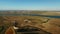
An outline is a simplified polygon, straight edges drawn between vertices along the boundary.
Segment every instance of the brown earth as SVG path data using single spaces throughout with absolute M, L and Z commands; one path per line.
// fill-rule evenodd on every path
M 60 34 L 60 19 L 56 18 L 48 18 L 51 19 L 47 22 L 46 21 L 49 19 L 47 18 L 35 16 L 0 16 L 1 17 L 0 20 L 3 20 L 1 21 L 0 22 L 0 23 L 6 26 L 12 26 L 15 20 L 17 21 L 18 24 L 19 22 L 18 26 L 21 27 L 28 25 L 36 27 L 41 28 L 46 31 L 51 32 L 53 34 Z M 26 19 L 30 19 L 31 23 L 27 23 L 23 21 Z M 45 21 L 46 23 L 44 23 Z
M 44 30 L 51 32 L 53 34 L 60 34 L 60 19 L 55 19 L 57 18 L 53 19 L 50 19 L 49 22 L 48 22 L 42 25 L 46 26 L 45 27 Z

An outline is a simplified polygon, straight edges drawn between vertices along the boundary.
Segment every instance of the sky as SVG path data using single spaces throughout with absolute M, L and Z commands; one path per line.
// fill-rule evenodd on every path
M 60 10 L 60 0 L 0 0 L 0 10 Z

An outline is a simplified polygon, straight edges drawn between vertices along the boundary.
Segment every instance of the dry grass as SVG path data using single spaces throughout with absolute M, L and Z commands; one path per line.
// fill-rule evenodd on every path
M 28 24 L 28 25 L 40 28 L 42 28 L 42 29 L 52 33 L 53 34 L 60 34 L 60 19 L 54 18 L 49 18 L 50 19 L 47 23 L 46 20 L 47 22 L 48 18 L 45 18 L 40 16 L 0 16 L 0 25 L 4 25 L 8 27 L 8 26 L 12 26 L 13 24 L 12 23 L 16 20 L 18 22 L 18 26 L 21 27 L 26 26 Z M 51 15 L 60 15 L 60 13 L 56 12 L 30 12 L 30 14 L 38 14 Z M 31 21 L 31 23 L 28 23 L 24 22 L 25 19 L 30 19 Z M 5 13 L 6 14 L 10 13 L 8 14 L 16 14 L 14 13 L 19 14 L 24 14 L 20 12 L 16 13 L 17 12 L 13 13 L 11 13 L 7 12 L 9 13 Z M 27 12 L 26 12 L 24 13 L 29 13 Z M 0 14 L 4 14 L 2 13 L 0 13 Z M 46 23 L 44 23 L 45 21 Z

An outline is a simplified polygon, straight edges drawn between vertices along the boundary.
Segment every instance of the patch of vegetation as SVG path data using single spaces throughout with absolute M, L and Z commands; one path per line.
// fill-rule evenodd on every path
M 3 31 L 4 27 L 5 26 L 0 26 L 0 33 Z

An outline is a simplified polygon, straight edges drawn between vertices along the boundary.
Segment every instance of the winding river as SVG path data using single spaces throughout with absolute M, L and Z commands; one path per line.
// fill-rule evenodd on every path
M 0 14 L 0 16 L 40 16 L 45 17 L 56 18 L 60 18 L 60 16 L 55 16 L 47 15 L 35 14 Z

